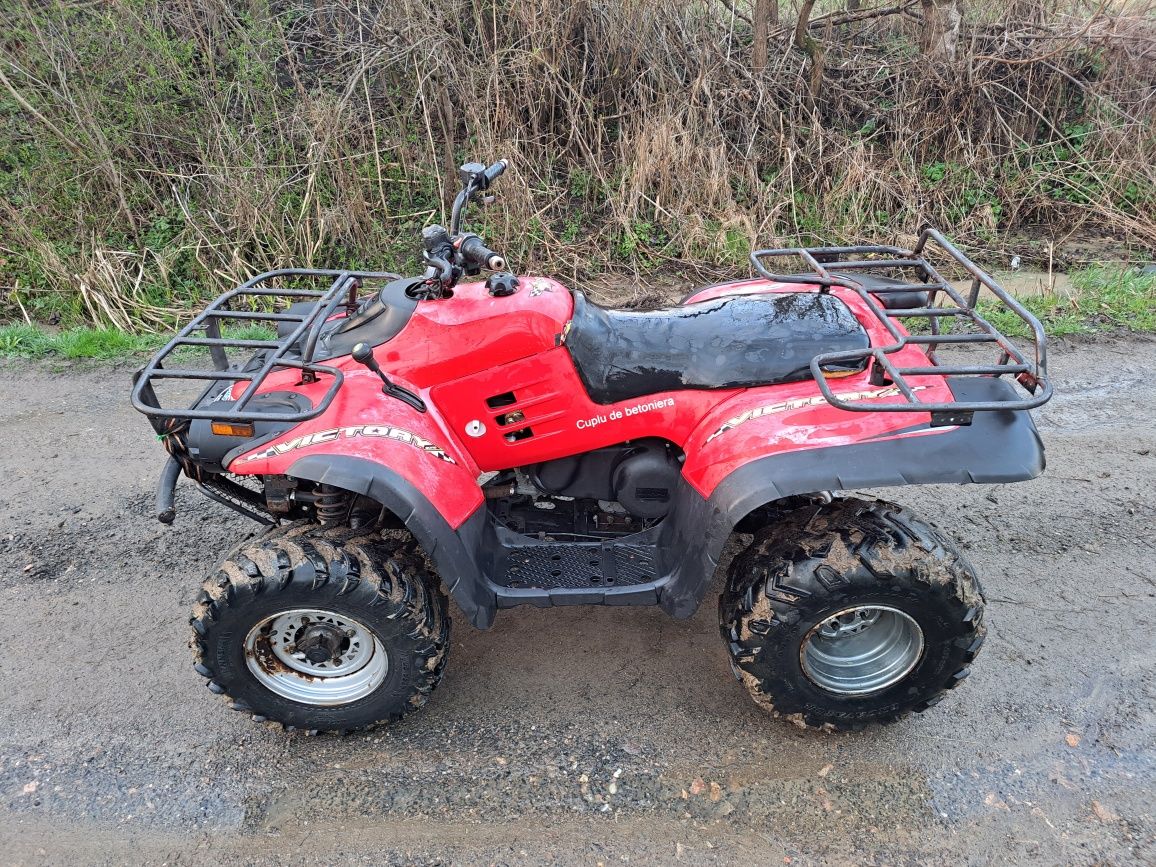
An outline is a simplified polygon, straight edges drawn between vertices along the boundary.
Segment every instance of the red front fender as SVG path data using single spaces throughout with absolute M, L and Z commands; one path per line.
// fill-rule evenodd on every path
M 433 412 L 424 413 L 382 393 L 380 380 L 370 372 L 348 371 L 343 388 L 327 412 L 245 452 L 230 460 L 228 471 L 235 474 L 290 475 L 290 467 L 302 457 L 324 455 L 365 460 L 388 468 L 409 482 L 436 507 L 451 527 L 457 527 L 484 502 L 477 480 L 478 470 L 471 458 L 439 424 Z

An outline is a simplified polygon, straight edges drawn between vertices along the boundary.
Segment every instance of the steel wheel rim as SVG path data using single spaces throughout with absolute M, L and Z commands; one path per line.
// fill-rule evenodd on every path
M 822 689 L 841 695 L 864 695 L 877 692 L 898 683 L 915 668 L 922 656 L 924 645 L 923 631 L 911 616 L 893 606 L 869 605 L 846 608 L 828 616 L 811 630 L 803 641 L 800 654 L 803 671 L 810 680 Z
M 247 668 L 261 684 L 279 696 L 304 704 L 318 706 L 335 706 L 349 703 L 369 695 L 383 683 L 389 669 L 389 658 L 383 644 L 371 630 L 354 618 L 322 609 L 291 609 L 266 617 L 251 628 L 244 643 Z M 343 637 L 338 658 L 319 663 L 310 661 L 297 651 L 295 643 L 307 625 L 322 624 L 340 631 Z

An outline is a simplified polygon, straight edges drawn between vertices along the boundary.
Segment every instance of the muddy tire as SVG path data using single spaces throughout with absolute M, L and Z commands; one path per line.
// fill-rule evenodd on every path
M 720 626 L 732 658 L 732 669 L 760 707 L 799 726 L 831 730 L 858 729 L 872 722 L 891 722 L 935 704 L 964 678 L 984 639 L 982 590 L 970 565 L 940 532 L 893 503 L 839 498 L 826 505 L 811 504 L 779 513 L 772 525 L 756 534 L 754 542 L 732 562 L 725 591 L 720 598 Z
M 229 698 L 233 708 L 293 729 L 345 732 L 394 721 L 424 704 L 441 678 L 449 645 L 450 622 L 444 594 L 409 544 L 360 531 L 300 524 L 274 529 L 232 551 L 198 596 L 191 618 L 196 671 L 206 678 L 210 689 Z

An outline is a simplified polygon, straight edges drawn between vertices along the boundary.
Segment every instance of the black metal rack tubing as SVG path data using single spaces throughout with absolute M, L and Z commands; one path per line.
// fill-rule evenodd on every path
M 891 361 L 886 354 L 880 354 L 876 356 L 876 361 L 884 368 L 892 382 L 900 390 L 910 403 L 919 403 L 915 396 L 914 391 Z
M 958 308 L 932 307 L 916 308 L 888 310 L 887 315 L 893 318 L 921 317 L 952 316 L 969 316 L 968 311 Z
M 235 339 L 218 337 L 214 338 L 204 337 L 206 338 L 188 337 L 183 339 L 182 345 L 201 346 L 231 346 L 241 348 L 259 348 L 279 345 L 279 340 L 244 339 L 239 338 Z
M 311 360 L 321 331 L 324 324 L 348 294 L 350 289 L 357 283 L 357 279 L 347 274 L 342 274 L 335 282 L 333 287 L 338 290 L 332 293 L 332 297 L 325 295 L 328 300 L 323 307 L 319 301 L 320 313 L 315 315 L 312 326 L 309 330 L 305 345 L 302 351 L 302 357 L 307 361 Z
M 270 321 L 303 321 L 306 317 L 302 315 L 281 313 L 266 313 L 255 311 L 214 310 L 213 316 L 219 318 L 228 318 L 252 320 L 254 319 Z
M 939 412 L 1029 409 L 1048 401 L 1053 390 L 1046 376 L 1046 337 L 1037 319 L 936 230 L 925 227 L 913 251 L 891 246 L 865 246 L 822 248 L 793 248 L 758 250 L 751 254 L 752 265 L 761 276 L 779 282 L 819 285 L 822 293 L 837 285 L 855 292 L 895 341 L 891 345 L 817 355 L 811 362 L 811 371 L 823 395 L 834 406 L 853 411 L 910 411 Z M 905 376 L 1000 375 L 1013 374 L 1034 397 L 1016 401 L 971 403 L 919 401 Z M 906 399 L 906 403 L 868 403 L 841 401 L 832 391 L 821 368 L 834 362 L 861 361 L 870 357 Z M 1034 364 L 1004 335 L 975 310 L 982 286 L 987 288 L 994 296 L 1028 325 L 1033 334 Z M 940 346 L 997 343 L 1001 353 L 996 365 L 942 365 L 935 355 Z M 965 299 L 922 255 L 929 241 L 933 241 L 972 276 L 972 287 Z M 897 268 L 916 269 L 921 283 L 867 290 L 857 279 L 836 272 Z M 761 258 L 796 256 L 814 270 L 813 274 L 778 275 L 767 270 Z M 881 305 L 875 295 L 927 291 L 927 304 L 920 308 L 888 309 Z M 932 366 L 896 366 L 888 356 L 911 344 L 923 346 Z M 939 317 L 962 317 L 973 323 L 982 333 L 946 334 L 940 330 Z M 899 331 L 894 320 L 921 318 L 930 320 L 931 335 L 910 335 Z M 938 303 L 939 292 L 957 306 L 953 308 Z M 878 255 L 891 258 L 862 258 Z
M 927 345 L 946 343 L 955 344 L 982 343 L 993 343 L 997 342 L 990 334 L 937 334 L 935 335 L 909 335 L 906 342 L 910 344 Z
M 960 375 L 991 375 L 995 376 L 1018 373 L 1028 373 L 1032 369 L 1027 365 L 934 365 L 930 366 L 898 367 L 898 371 L 902 376 L 915 375 L 937 375 L 941 376 Z
M 357 272 L 323 269 L 279 269 L 252 277 L 240 286 L 220 296 L 186 325 L 157 353 L 137 376 L 132 396 L 133 405 L 148 416 L 190 419 L 204 418 L 243 421 L 278 421 L 299 422 L 318 416 L 329 407 L 343 381 L 343 374 L 337 368 L 312 362 L 312 357 L 325 322 L 349 292 L 364 279 L 396 279 L 398 275 L 388 272 Z M 275 369 L 299 369 L 307 379 L 322 374 L 333 377 L 319 403 L 309 411 L 289 413 L 261 413 L 245 410 L 265 379 Z M 207 381 L 210 390 L 216 382 L 249 382 L 240 397 L 226 408 L 206 409 L 162 409 L 151 382 L 159 379 Z M 291 333 L 275 340 L 257 340 L 222 337 L 220 329 L 221 320 L 296 323 Z M 225 309 L 239 298 L 317 299 L 313 309 L 306 314 Z M 181 346 L 208 347 L 215 369 L 164 369 L 163 362 Z M 230 370 L 225 350 L 229 347 L 268 350 L 260 369 L 253 371 Z M 331 278 L 325 289 L 273 288 L 263 285 L 279 277 Z M 286 357 L 304 336 L 306 342 L 299 360 Z
M 195 369 L 185 369 L 173 368 L 171 369 L 159 369 L 150 374 L 150 379 L 188 379 L 227 380 L 240 381 L 253 379 L 254 374 L 237 371 L 207 371 Z
M 322 310 L 331 311 L 332 301 L 338 300 L 347 283 L 348 273 L 343 271 L 334 281 L 328 290 L 321 295 L 314 310 L 308 318 L 299 323 L 296 329 L 280 343 L 279 347 L 267 357 L 262 368 L 236 400 L 231 409 L 236 412 L 243 412 L 247 405 L 267 376 L 284 360 L 284 356 L 307 331 L 312 336 L 314 330 L 323 320 L 320 316 Z M 308 347 L 308 351 L 302 351 L 301 369 L 313 373 L 318 372 L 309 370 L 312 347 Z
M 344 379 L 342 372 L 330 366 L 314 364 L 308 365 L 299 361 L 283 359 L 279 366 L 304 370 L 308 367 L 311 371 L 328 374 L 333 377 L 333 381 L 328 387 L 320 402 L 310 410 L 302 412 L 284 413 L 254 412 L 235 408 L 237 401 L 228 408 L 164 410 L 155 406 L 150 407 L 145 403 L 147 415 L 179 418 L 242 421 L 280 421 L 299 422 L 315 417 L 327 409 Z M 151 386 L 151 379 L 179 379 L 209 381 L 242 381 L 259 382 L 258 373 L 246 373 L 239 371 L 222 371 L 216 372 L 180 370 L 160 370 L 153 373 L 147 381 L 143 376 L 141 381 Z

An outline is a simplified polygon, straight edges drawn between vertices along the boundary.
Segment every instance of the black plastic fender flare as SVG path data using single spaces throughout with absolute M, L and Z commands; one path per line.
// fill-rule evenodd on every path
M 921 484 L 1000 484 L 1038 477 L 1045 468 L 1044 447 L 1028 411 L 975 412 L 973 424 L 940 433 L 828 448 L 808 449 L 755 459 L 726 476 L 707 499 L 684 482 L 659 545 L 666 579 L 658 601 L 662 608 L 678 619 L 692 616 L 704 596 L 730 534 L 739 521 L 758 508 L 789 496 L 820 492 Z M 1008 399 L 1015 392 L 1009 383 L 993 378 L 949 378 L 949 383 L 958 400 L 982 401 Z
M 287 470 L 289 476 L 335 486 L 368 496 L 395 514 L 413 535 L 438 572 L 446 588 L 474 626 L 486 630 L 492 623 L 496 609 L 495 597 L 481 573 L 477 559 L 485 517 L 484 504 L 471 514 L 456 531 L 420 491 L 396 471 L 368 459 L 339 455 L 318 454 L 300 458 Z

